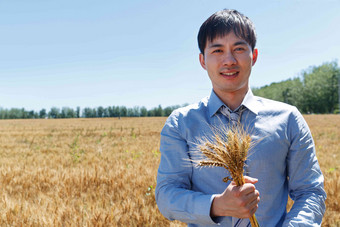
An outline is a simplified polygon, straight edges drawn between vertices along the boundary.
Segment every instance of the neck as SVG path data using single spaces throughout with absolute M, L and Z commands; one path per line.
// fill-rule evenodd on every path
M 244 98 L 248 91 L 248 89 L 242 92 L 238 91 L 232 92 L 228 92 L 218 91 L 214 90 L 214 91 L 219 98 L 220 98 L 222 102 L 226 105 L 233 111 L 238 107 L 240 106 Z

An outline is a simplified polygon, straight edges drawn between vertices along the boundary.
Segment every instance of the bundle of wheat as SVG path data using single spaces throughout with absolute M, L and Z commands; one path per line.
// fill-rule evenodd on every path
M 245 184 L 244 175 L 243 177 L 244 167 L 245 161 L 246 161 L 249 149 L 251 148 L 253 144 L 250 136 L 244 128 L 239 123 L 230 127 L 222 127 L 222 129 L 213 129 L 213 137 L 209 139 L 203 139 L 198 147 L 201 152 L 206 156 L 206 158 L 197 162 L 197 165 L 202 167 L 206 166 L 211 167 L 223 167 L 228 170 L 233 180 L 236 184 L 238 186 Z M 254 213 L 250 220 L 252 227 L 258 227 L 259 225 L 256 218 Z M 231 180 L 228 176 L 222 180 L 225 182 Z

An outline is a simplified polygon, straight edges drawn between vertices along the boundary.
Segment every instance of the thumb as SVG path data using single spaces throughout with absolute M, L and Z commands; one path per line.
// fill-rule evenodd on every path
M 253 178 L 248 176 L 244 176 L 245 182 L 245 183 L 249 183 L 254 184 L 258 182 L 258 179 L 257 178 Z

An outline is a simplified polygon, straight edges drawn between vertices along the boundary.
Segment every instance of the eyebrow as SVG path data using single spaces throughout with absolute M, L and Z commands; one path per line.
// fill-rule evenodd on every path
M 245 41 L 238 41 L 234 43 L 233 46 L 243 45 L 247 45 L 247 42 Z M 211 45 L 207 47 L 209 48 L 214 48 L 223 47 L 223 45 L 218 43 L 214 44 Z

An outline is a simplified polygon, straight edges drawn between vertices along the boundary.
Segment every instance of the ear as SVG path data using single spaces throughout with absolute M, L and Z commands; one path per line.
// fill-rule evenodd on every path
M 258 55 L 258 49 L 254 49 L 253 53 L 252 66 L 256 63 Z
M 199 55 L 199 60 L 202 67 L 206 70 L 205 59 L 204 61 L 204 56 L 201 52 Z

